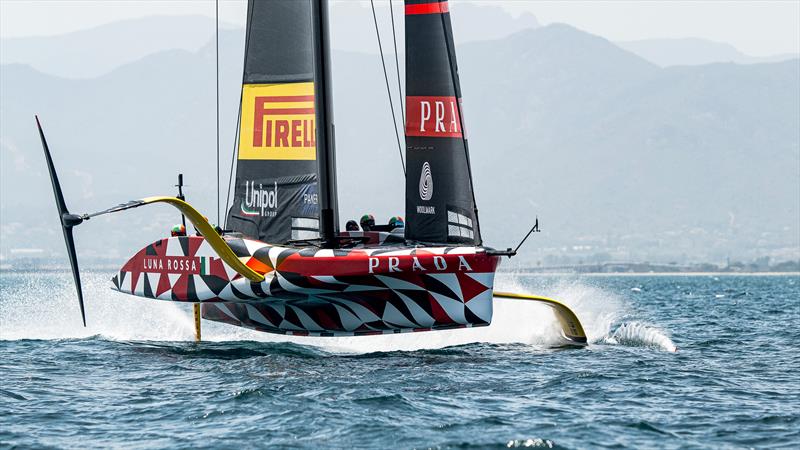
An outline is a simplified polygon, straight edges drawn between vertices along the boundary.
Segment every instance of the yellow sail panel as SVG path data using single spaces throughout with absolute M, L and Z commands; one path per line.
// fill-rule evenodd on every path
M 316 136 L 313 81 L 298 83 L 264 84 L 243 84 L 239 150 L 239 160 L 316 160 Z

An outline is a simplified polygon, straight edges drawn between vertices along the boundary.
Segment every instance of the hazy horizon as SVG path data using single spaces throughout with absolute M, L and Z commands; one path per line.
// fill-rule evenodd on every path
M 556 1 L 450 0 L 454 12 L 458 13 L 461 6 L 466 4 L 500 9 L 514 18 L 531 14 L 543 25 L 555 23 L 566 23 L 614 41 L 697 38 L 730 44 L 749 56 L 763 57 L 779 54 L 800 54 L 800 2 L 770 1 L 719 2 L 713 1 L 678 2 L 664 1 L 631 2 L 627 1 L 606 1 L 602 2 L 582 1 L 560 2 Z M 146 0 L 110 1 L 101 3 L 84 0 L 42 0 L 34 2 L 23 0 L 4 0 L 0 5 L 0 38 L 53 36 L 91 28 L 123 20 L 158 15 L 176 16 L 197 15 L 213 18 L 215 13 L 214 1 Z M 246 12 L 246 0 L 223 0 L 218 3 L 221 22 L 244 27 Z M 357 6 L 367 11 L 370 7 L 367 0 L 332 0 L 334 12 L 344 6 Z M 388 1 L 378 0 L 375 4 L 379 14 L 388 14 Z M 402 7 L 402 2 L 395 0 L 393 4 L 396 15 Z

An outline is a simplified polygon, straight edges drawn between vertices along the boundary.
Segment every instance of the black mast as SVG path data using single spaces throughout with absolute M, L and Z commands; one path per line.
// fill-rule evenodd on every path
M 329 16 L 327 0 L 312 0 L 313 34 L 313 46 L 316 57 L 314 61 L 315 96 L 317 100 L 317 159 L 319 167 L 320 219 L 320 236 L 324 248 L 338 248 L 336 237 L 338 233 L 336 170 L 335 163 L 335 142 L 333 118 L 333 108 L 331 74 L 329 31 Z

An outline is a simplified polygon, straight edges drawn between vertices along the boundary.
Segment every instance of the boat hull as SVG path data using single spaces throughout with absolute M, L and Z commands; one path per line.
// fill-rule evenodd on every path
M 221 261 L 201 236 L 163 238 L 147 246 L 131 258 L 113 279 L 115 290 L 143 297 L 171 301 L 202 303 L 202 316 L 207 319 L 272 333 L 326 336 L 383 334 L 489 325 L 492 317 L 492 298 L 494 275 L 499 259 L 479 247 L 427 247 L 387 246 L 333 250 L 304 247 L 276 246 L 248 239 L 225 238 L 240 260 L 266 277 L 262 283 L 254 283 L 234 272 Z

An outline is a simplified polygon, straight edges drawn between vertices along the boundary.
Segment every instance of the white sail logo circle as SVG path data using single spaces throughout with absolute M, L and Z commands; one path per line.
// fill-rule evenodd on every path
M 419 185 L 419 190 L 420 198 L 424 201 L 428 201 L 432 198 L 433 192 L 433 182 L 432 175 L 429 163 L 425 161 L 422 167 Z

